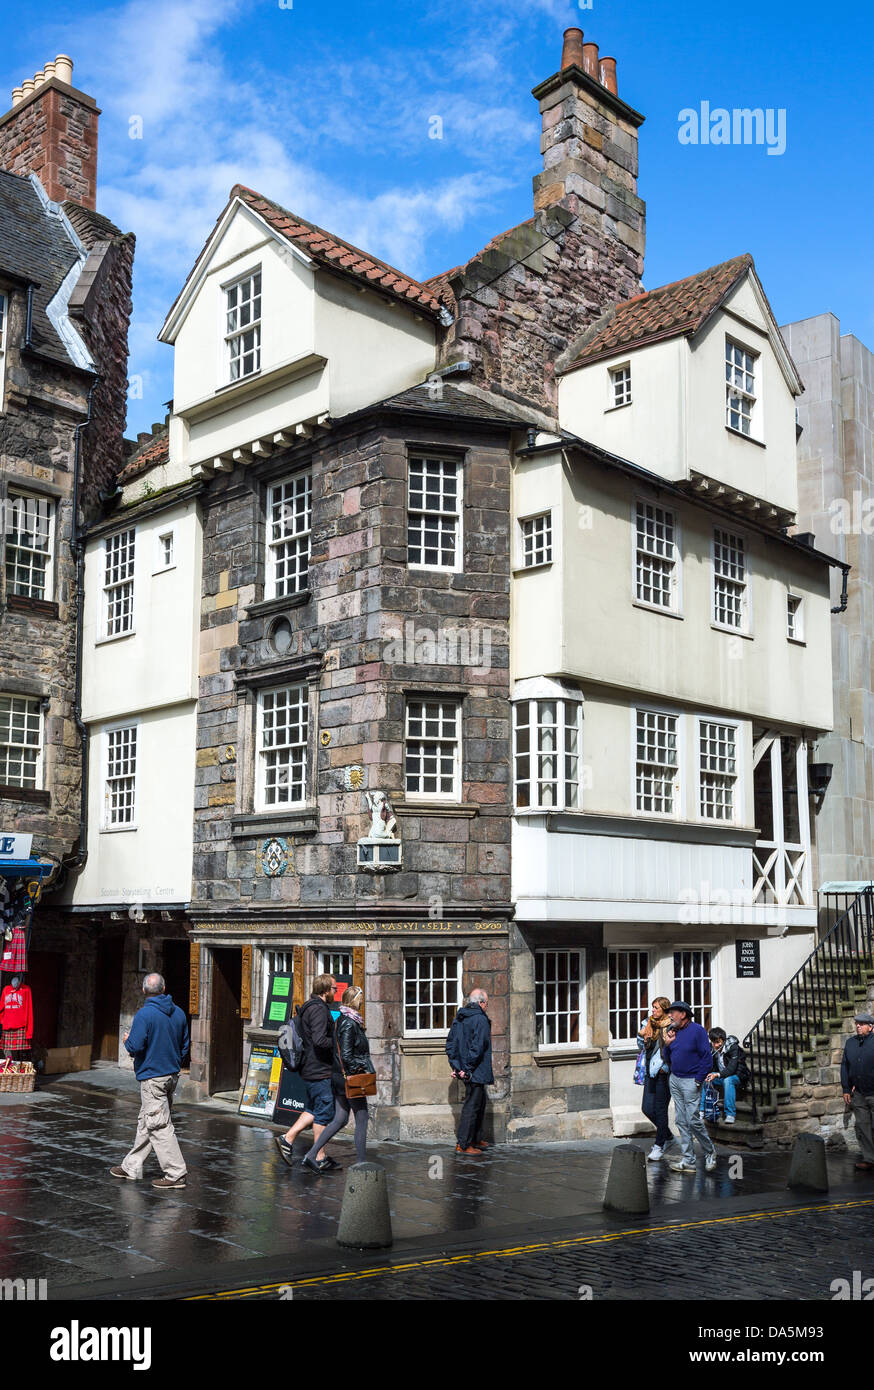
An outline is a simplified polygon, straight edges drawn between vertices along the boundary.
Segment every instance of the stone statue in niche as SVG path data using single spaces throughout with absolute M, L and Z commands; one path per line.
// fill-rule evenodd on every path
M 366 791 L 364 795 L 371 814 L 371 826 L 367 840 L 388 840 L 398 838 L 396 834 L 397 822 L 387 796 L 384 792 L 377 790 L 372 793 Z

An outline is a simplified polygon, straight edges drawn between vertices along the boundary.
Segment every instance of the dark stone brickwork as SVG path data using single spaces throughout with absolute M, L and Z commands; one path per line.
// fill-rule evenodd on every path
M 43 85 L 32 99 L 26 100 L 0 119 L 0 167 L 18 174 L 36 173 L 49 197 L 54 201 L 72 200 L 93 209 L 96 204 L 98 111 L 92 98 L 50 81 Z

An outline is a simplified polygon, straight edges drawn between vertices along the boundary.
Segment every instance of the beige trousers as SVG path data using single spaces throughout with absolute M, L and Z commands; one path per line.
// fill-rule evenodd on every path
M 186 1174 L 186 1166 L 176 1137 L 171 1115 L 171 1103 L 178 1081 L 178 1074 L 147 1079 L 141 1082 L 141 1105 L 136 1136 L 133 1146 L 120 1165 L 130 1176 L 138 1179 L 142 1177 L 144 1162 L 152 1148 L 165 1176 L 176 1180 Z

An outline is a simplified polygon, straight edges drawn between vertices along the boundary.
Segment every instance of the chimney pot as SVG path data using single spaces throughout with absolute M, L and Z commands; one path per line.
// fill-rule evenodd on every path
M 617 86 L 616 59 L 611 57 L 605 57 L 600 60 L 600 81 L 603 86 L 613 94 L 617 94 L 618 90 Z
M 42 70 L 34 75 L 33 81 L 34 89 L 37 89 L 44 84 L 46 80 L 45 71 Z
M 51 61 L 45 64 L 44 72 L 46 81 L 50 81 L 55 77 L 56 65 L 54 61 Z
M 599 80 L 599 68 L 598 45 L 592 42 L 588 42 L 583 45 L 583 68 L 585 72 L 595 80 Z
M 32 94 L 34 90 L 34 83 L 33 79 L 25 79 L 22 83 L 22 87 L 23 97 L 26 98 Z
M 68 55 L 62 54 L 56 56 L 55 63 L 55 77 L 60 81 L 68 85 L 72 85 L 73 65 L 73 61 Z
M 13 89 L 12 96 L 12 104 L 13 108 L 19 104 L 23 98 L 23 88 L 20 86 Z
M 572 27 L 564 31 L 564 39 L 561 63 L 561 72 L 574 64 L 582 69 L 584 48 L 583 40 L 584 36 L 581 29 Z

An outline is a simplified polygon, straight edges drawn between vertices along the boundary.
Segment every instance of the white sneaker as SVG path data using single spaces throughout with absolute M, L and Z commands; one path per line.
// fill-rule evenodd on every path
M 705 1160 L 705 1170 L 709 1172 L 715 1170 L 717 1163 L 717 1155 L 715 1150 L 709 1154 L 708 1154 Z
M 647 1156 L 647 1161 L 654 1162 L 660 1160 L 664 1154 L 664 1147 L 654 1144 Z
M 723 1124 L 734 1124 L 737 1116 L 731 1115 L 725 1115 L 723 1118 Z
M 682 1159 L 669 1164 L 669 1166 L 672 1171 L 678 1172 L 693 1173 L 697 1171 L 695 1164 L 687 1164 Z

